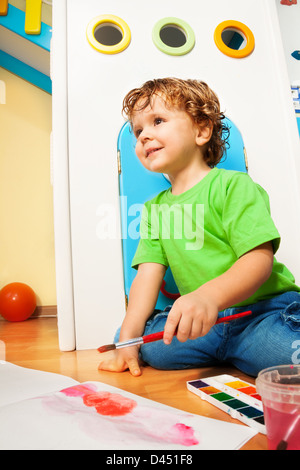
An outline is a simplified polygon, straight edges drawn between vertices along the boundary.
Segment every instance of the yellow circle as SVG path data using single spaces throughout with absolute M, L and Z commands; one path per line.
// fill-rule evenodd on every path
M 223 22 L 219 24 L 215 30 L 214 37 L 215 42 L 220 51 L 226 55 L 235 58 L 243 58 L 249 55 L 253 52 L 255 45 L 255 41 L 254 36 L 251 30 L 244 24 L 238 21 L 233 20 L 229 20 Z M 240 33 L 245 37 L 246 41 L 246 46 L 240 50 L 236 50 L 229 47 L 225 44 L 222 38 L 222 33 L 229 29 L 236 31 Z
M 109 54 L 115 54 L 120 52 L 127 48 L 130 42 L 131 38 L 131 33 L 129 27 L 125 21 L 118 17 L 114 15 L 100 15 L 91 20 L 87 27 L 86 35 L 88 41 L 93 48 L 102 53 Z M 95 37 L 95 31 L 100 27 L 107 26 L 112 25 L 115 29 L 120 31 L 122 35 L 122 39 L 118 43 L 111 45 L 105 45 L 98 41 Z

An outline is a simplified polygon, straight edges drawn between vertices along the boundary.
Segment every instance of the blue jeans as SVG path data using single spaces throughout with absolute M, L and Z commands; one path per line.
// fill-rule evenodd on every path
M 287 292 L 279 296 L 244 307 L 226 309 L 218 314 L 222 317 L 248 310 L 252 310 L 252 315 L 223 324 L 218 324 L 213 327 L 206 336 L 180 343 L 175 336 L 170 345 L 165 345 L 162 340 L 140 346 L 140 358 L 154 368 L 168 370 L 194 368 L 214 365 L 222 363 L 230 363 L 248 375 L 256 376 L 260 370 L 274 365 L 300 363 L 300 292 Z M 164 311 L 153 314 L 147 322 L 144 333 L 146 335 L 163 330 L 170 308 Z M 118 330 L 115 341 L 118 341 Z

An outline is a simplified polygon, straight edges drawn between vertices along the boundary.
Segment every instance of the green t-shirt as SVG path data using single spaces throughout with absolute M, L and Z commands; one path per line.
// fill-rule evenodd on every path
M 158 194 L 155 198 L 145 203 L 140 224 L 140 241 L 131 266 L 135 268 L 142 263 L 153 262 L 169 266 L 181 295 L 189 293 L 228 270 L 242 255 L 265 242 L 272 241 L 275 254 L 279 246 L 280 236 L 270 215 L 269 199 L 267 193 L 245 173 L 214 168 L 198 183 L 181 195 L 172 195 L 171 188 Z M 274 258 L 273 271 L 268 280 L 248 299 L 237 306 L 242 306 L 272 297 L 287 291 L 300 291 L 291 272 Z

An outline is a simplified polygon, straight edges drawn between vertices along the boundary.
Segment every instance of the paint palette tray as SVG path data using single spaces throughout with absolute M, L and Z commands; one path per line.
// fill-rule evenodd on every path
M 260 432 L 266 434 L 264 419 L 263 408 L 261 398 L 257 392 L 254 385 L 231 375 L 224 374 L 216 376 L 195 380 L 187 381 L 187 388 L 202 399 L 207 401 L 227 413 L 233 418 L 237 419 Z

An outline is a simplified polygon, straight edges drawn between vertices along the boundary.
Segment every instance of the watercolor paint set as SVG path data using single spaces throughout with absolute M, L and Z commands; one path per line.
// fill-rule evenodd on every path
M 260 432 L 266 434 L 262 401 L 260 395 L 258 394 L 254 385 L 231 375 L 224 374 L 217 376 L 189 381 L 187 383 L 187 388 L 202 399 L 207 401 L 222 410 L 229 414 L 232 418 L 237 419 Z

